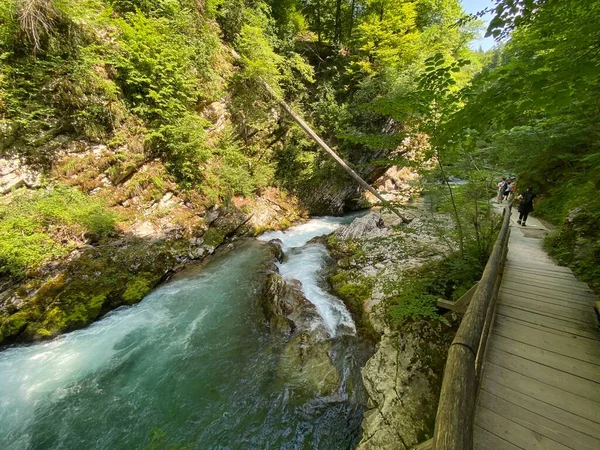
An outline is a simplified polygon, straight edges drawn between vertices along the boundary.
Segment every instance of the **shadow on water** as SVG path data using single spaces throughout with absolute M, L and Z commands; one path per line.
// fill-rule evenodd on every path
M 89 327 L 40 344 L 10 348 L 0 353 L 0 449 L 108 449 L 165 448 L 175 444 L 196 449 L 351 449 L 360 440 L 360 424 L 366 400 L 360 373 L 369 349 L 354 335 L 344 335 L 332 338 L 332 360 L 341 373 L 341 386 L 333 395 L 322 397 L 299 391 L 278 372 L 284 341 L 268 334 L 257 300 L 261 287 L 260 268 L 270 253 L 264 244 L 252 241 L 231 252 L 217 257 L 206 266 L 190 268 L 153 292 L 137 305 L 117 309 Z

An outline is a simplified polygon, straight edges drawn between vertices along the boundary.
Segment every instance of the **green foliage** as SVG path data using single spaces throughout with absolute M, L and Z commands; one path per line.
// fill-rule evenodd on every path
M 202 191 L 211 199 L 216 200 L 219 196 L 223 198 L 230 198 L 235 195 L 242 195 L 247 196 L 253 193 L 258 188 L 269 186 L 273 179 L 273 168 L 265 162 L 260 161 L 260 155 L 258 158 L 246 154 L 247 150 L 235 139 L 232 130 L 224 130 L 220 139 L 213 149 L 213 157 L 203 172 L 204 180 L 201 187 Z
M 387 285 L 385 291 L 389 296 L 386 301 L 386 310 L 387 318 L 393 326 L 400 327 L 408 323 L 424 320 L 429 321 L 443 321 L 443 317 L 439 315 L 436 303 L 438 298 L 457 300 L 479 279 L 483 271 L 484 265 L 475 258 L 463 258 L 458 254 L 454 254 L 440 261 L 428 264 L 415 271 L 404 274 L 401 281 Z
M 52 188 L 31 193 L 18 193 L 10 204 L 0 205 L 0 273 L 18 277 L 23 276 L 27 271 L 36 269 L 47 259 L 64 255 L 72 249 L 76 240 L 81 239 L 81 235 L 87 231 L 98 234 L 101 238 L 113 231 L 116 216 L 107 210 L 101 201 L 91 198 L 75 189 L 59 185 Z
M 596 290 L 600 289 L 600 214 L 598 209 L 583 206 L 572 210 L 560 229 L 549 234 L 544 241 L 544 247 L 553 258 L 560 264 L 571 267 L 577 276 Z
M 190 188 L 196 186 L 205 177 L 201 170 L 204 163 L 211 157 L 212 153 L 206 142 L 205 126 L 209 123 L 194 113 L 186 113 L 172 123 L 160 126 L 157 131 L 151 131 L 147 137 L 153 148 L 163 148 L 168 156 L 165 156 L 167 169 L 174 175 L 181 185 Z
M 414 283 L 407 283 L 403 288 L 402 294 L 391 299 L 391 303 L 387 311 L 389 320 L 396 326 L 410 322 L 416 322 L 421 320 L 436 321 L 442 319 L 438 313 L 436 305 L 437 299 L 435 295 L 429 294 L 425 286 Z
M 562 262 L 582 267 L 578 274 L 590 281 L 598 271 L 599 263 L 591 244 L 576 250 L 569 224 L 563 222 L 575 208 L 584 206 L 592 223 L 600 214 L 598 191 L 600 184 L 600 142 L 597 131 L 600 123 L 597 94 L 600 89 L 600 55 L 597 44 L 600 34 L 600 1 L 576 0 L 569 2 L 526 0 L 496 0 L 495 16 L 487 33 L 497 36 L 512 36 L 492 62 L 461 94 L 462 105 L 443 125 L 440 134 L 445 142 L 455 142 L 458 150 L 474 135 L 476 142 L 469 142 L 467 150 L 478 159 L 479 166 L 498 167 L 517 174 L 519 190 L 531 185 L 538 195 L 534 211 L 564 229 L 548 240 L 548 249 Z M 578 236 L 576 240 L 595 239 L 596 232 L 591 229 L 587 236 Z

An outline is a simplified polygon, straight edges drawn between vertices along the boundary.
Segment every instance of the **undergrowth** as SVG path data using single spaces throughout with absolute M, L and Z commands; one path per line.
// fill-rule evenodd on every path
M 384 290 L 387 294 L 391 294 L 386 301 L 386 317 L 393 326 L 400 327 L 408 323 L 424 320 L 431 321 L 438 321 L 443 320 L 436 305 L 438 298 L 456 300 L 466 293 L 481 276 L 484 266 L 474 258 L 465 259 L 455 255 L 451 255 L 443 260 L 426 264 L 418 269 L 404 274 L 401 281 L 387 284 Z
M 116 218 L 115 214 L 107 210 L 103 202 L 83 194 L 79 190 L 61 185 L 34 192 L 17 192 L 9 204 L 0 205 L 0 275 L 9 275 L 15 277 L 22 277 L 29 271 L 35 270 L 48 259 L 65 255 L 84 239 L 83 235 L 87 232 L 95 233 L 101 239 L 113 231 Z

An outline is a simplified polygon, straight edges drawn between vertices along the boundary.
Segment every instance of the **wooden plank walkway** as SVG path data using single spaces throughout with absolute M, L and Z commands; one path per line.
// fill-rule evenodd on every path
M 600 332 L 593 309 L 596 298 L 585 283 L 578 281 L 569 269 L 555 265 L 542 248 L 542 238 L 546 229 L 537 219 L 529 218 L 525 229 L 516 224 L 518 213 L 513 211 L 507 261 L 500 290 L 495 320 L 488 346 L 475 419 L 474 448 L 495 450 L 512 449 L 553 449 L 600 450 Z

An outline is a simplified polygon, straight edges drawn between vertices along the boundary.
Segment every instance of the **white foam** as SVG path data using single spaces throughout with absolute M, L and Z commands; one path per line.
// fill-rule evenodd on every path
M 304 223 L 290 228 L 284 231 L 276 231 L 266 232 L 257 238 L 262 241 L 269 241 L 274 239 L 278 239 L 282 241 L 284 251 L 294 248 L 303 246 L 309 241 L 315 237 L 331 233 L 337 229 L 342 224 L 348 220 L 343 217 L 316 217 Z
M 328 256 L 326 248 L 321 244 L 305 244 L 315 237 L 331 233 L 337 229 L 340 225 L 348 221 L 348 217 L 319 217 L 284 231 L 278 231 L 263 233 L 258 239 L 264 241 L 280 239 L 286 256 L 286 261 L 278 265 L 281 275 L 286 279 L 294 279 L 302 282 L 302 290 L 307 299 L 314 304 L 324 324 L 329 332 L 330 336 L 334 336 L 340 332 L 356 331 L 355 325 L 349 312 L 341 300 L 330 294 L 322 287 L 325 282 L 322 275 Z

